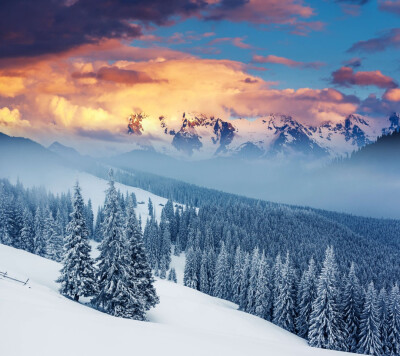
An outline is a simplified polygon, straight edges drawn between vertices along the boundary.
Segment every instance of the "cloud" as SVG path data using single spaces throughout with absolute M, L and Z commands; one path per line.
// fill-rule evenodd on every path
M 393 13 L 400 15 L 400 2 L 397 0 L 380 0 L 378 1 L 379 5 L 379 8 L 380 10 L 388 12 Z
M 95 78 L 99 80 L 111 81 L 112 82 L 126 84 L 132 84 L 147 83 L 158 82 L 145 73 L 133 70 L 122 69 L 115 67 L 102 67 L 96 72 L 74 72 L 71 74 L 72 78 L 76 79 Z
M 341 3 L 345 3 L 355 5 L 364 5 L 368 3 L 370 1 L 368 0 L 336 0 L 336 2 Z
M 223 38 L 217 38 L 209 42 L 209 45 L 214 45 L 218 43 L 224 42 L 228 42 L 232 44 L 233 46 L 244 49 L 248 49 L 252 48 L 252 46 L 243 42 L 245 39 L 245 37 L 225 37 Z
M 391 78 L 382 74 L 380 70 L 374 71 L 366 71 L 354 72 L 352 68 L 348 67 L 341 67 L 340 69 L 332 73 L 332 83 L 337 85 L 344 86 L 350 86 L 354 85 L 363 86 L 375 86 L 381 88 L 394 88 L 398 86 L 396 82 Z
M 379 36 L 368 40 L 356 42 L 347 52 L 378 52 L 383 51 L 389 48 L 393 47 L 397 48 L 400 47 L 400 28 L 394 28 L 384 32 Z
M 398 88 L 391 88 L 393 89 L 388 89 L 385 93 L 383 97 L 385 100 L 393 102 L 400 102 L 400 89 Z
M 302 62 L 296 61 L 283 57 L 279 57 L 274 55 L 262 56 L 258 55 L 254 55 L 253 58 L 253 62 L 258 63 L 266 63 L 281 64 L 290 67 L 305 69 L 318 69 L 322 66 L 325 64 L 321 62 Z
M 31 127 L 29 121 L 21 118 L 21 112 L 17 109 L 11 109 L 7 107 L 2 107 L 0 110 L 0 130 L 8 134 L 13 134 L 11 133 L 18 134 L 22 129 Z
M 354 57 L 344 62 L 345 66 L 348 67 L 357 68 L 361 67 L 362 63 L 362 59 L 358 57 Z
M 168 25 L 178 20 L 196 16 L 201 19 L 216 20 L 224 19 L 235 22 L 249 22 L 255 24 L 277 24 L 294 28 L 298 25 L 311 29 L 314 25 L 303 21 L 315 15 L 314 10 L 299 0 L 176 0 L 172 1 L 158 0 L 145 1 L 141 0 L 82 0 L 76 1 L 32 0 L 0 1 L 0 13 L 3 14 L 0 24 L 0 59 L 8 58 L 33 57 L 49 54 L 56 54 L 88 44 L 95 44 L 108 39 L 128 39 L 139 38 L 143 35 L 142 28 L 152 24 L 159 25 Z

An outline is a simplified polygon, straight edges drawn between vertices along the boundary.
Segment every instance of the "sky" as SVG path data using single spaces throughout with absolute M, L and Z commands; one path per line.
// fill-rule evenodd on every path
M 300 122 L 316 125 L 326 121 L 340 121 L 350 114 L 356 113 L 379 120 L 400 109 L 400 0 L 114 0 L 2 0 L 0 6 L 0 131 L 17 136 L 28 136 L 48 144 L 57 139 L 105 143 L 126 141 L 127 118 L 131 113 L 143 112 L 155 118 L 162 115 L 178 121 L 183 111 L 198 112 L 227 119 L 247 118 L 251 119 L 275 113 L 291 115 Z

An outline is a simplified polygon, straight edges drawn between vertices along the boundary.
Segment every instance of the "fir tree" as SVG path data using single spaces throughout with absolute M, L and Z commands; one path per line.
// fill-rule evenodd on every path
M 388 317 L 388 341 L 390 349 L 390 355 L 400 355 L 400 299 L 399 288 L 397 282 L 392 288 L 389 298 Z
M 380 331 L 379 308 L 378 309 L 376 290 L 375 290 L 373 282 L 371 282 L 368 287 L 368 289 L 365 296 L 365 300 L 362 313 L 360 319 L 360 339 L 358 345 L 358 352 L 361 353 L 371 355 L 382 355 L 382 345 Z
M 199 280 L 197 270 L 197 259 L 196 252 L 192 249 L 194 248 L 189 248 L 188 252 L 187 253 L 186 261 L 184 271 L 184 285 L 191 288 L 196 289 L 198 289 L 199 285 Z
M 355 266 L 352 262 L 349 273 L 346 279 L 345 286 L 343 291 L 342 300 L 342 306 L 344 321 L 344 326 L 346 333 L 346 341 L 347 351 L 355 353 L 358 347 L 358 340 L 359 326 L 362 304 L 362 298 L 361 289 L 358 278 L 355 273 Z
M 141 228 L 136 216 L 134 209 L 134 202 L 130 196 L 126 211 L 127 217 L 125 231 L 125 237 L 127 244 L 128 258 L 128 262 L 130 265 L 130 284 L 132 284 L 132 290 L 138 293 L 133 297 L 140 301 L 140 303 L 135 303 L 136 309 L 132 311 L 132 318 L 139 320 L 145 320 L 145 312 L 160 302 L 153 285 L 154 281 L 149 264 L 148 264 L 146 252 L 144 246 Z
M 204 293 L 209 294 L 210 290 L 209 272 L 208 269 L 208 255 L 206 250 L 204 250 L 202 255 L 200 269 L 200 281 L 199 290 Z
M 245 311 L 251 314 L 255 314 L 256 296 L 257 287 L 258 283 L 259 261 L 259 253 L 258 248 L 254 248 L 251 260 L 250 275 L 249 284 L 247 292 L 247 300 L 246 307 Z
M 77 182 L 74 188 L 73 211 L 71 214 L 71 220 L 67 227 L 67 235 L 65 239 L 64 249 L 63 266 L 61 270 L 61 275 L 56 282 L 61 283 L 60 293 L 78 301 L 81 296 L 88 297 L 94 295 L 96 290 L 94 263 L 90 256 L 91 248 L 87 237 L 88 233 L 84 216 L 84 205 L 79 186 Z
M 317 347 L 336 350 L 341 350 L 345 344 L 345 337 L 341 311 L 340 311 L 338 279 L 338 272 L 334 254 L 333 247 L 328 247 L 326 251 L 324 263 L 317 284 L 317 295 L 312 305 L 312 310 L 310 318 L 310 324 L 308 337 L 309 343 L 312 347 Z
M 109 180 L 109 187 L 106 192 L 106 198 L 104 212 L 104 221 L 102 226 L 103 234 L 103 239 L 99 247 L 100 253 L 98 260 L 98 269 L 97 273 L 98 289 L 98 294 L 93 298 L 92 303 L 97 307 L 107 313 L 115 316 L 127 318 L 136 318 L 138 310 L 143 310 L 143 300 L 141 299 L 139 290 L 133 279 L 134 272 L 130 257 L 126 239 L 123 230 L 123 224 L 119 202 L 119 198 L 114 184 L 113 171 L 110 169 Z
M 242 254 L 240 246 L 239 245 L 236 249 L 234 261 L 233 271 L 232 282 L 232 301 L 237 304 L 239 304 L 240 300 L 241 274 L 242 276 L 243 261 Z
M 303 338 L 308 338 L 309 320 L 312 309 L 312 303 L 316 297 L 316 293 L 317 273 L 315 263 L 312 257 L 309 262 L 308 269 L 304 271 L 299 284 L 297 301 L 298 305 L 298 315 L 296 319 L 296 327 L 298 335 Z
M 382 346 L 382 354 L 385 355 L 389 355 L 390 353 L 390 346 L 388 336 L 389 321 L 388 318 L 388 298 L 387 293 L 385 288 L 382 288 L 379 294 L 378 299 L 378 303 L 380 315 L 379 317 L 380 321 L 380 331 Z
M 32 214 L 28 208 L 25 208 L 23 214 L 23 227 L 21 231 L 21 248 L 29 252 L 33 252 L 34 250 L 34 239 L 33 222 L 33 218 Z
M 177 283 L 177 279 L 176 272 L 175 268 L 171 268 L 168 275 L 168 280 L 173 282 L 176 283 Z
M 46 255 L 46 242 L 44 234 L 44 224 L 43 222 L 44 220 L 40 206 L 36 209 L 36 210 L 34 222 L 34 235 L 35 233 L 34 242 L 34 253 L 40 256 L 45 257 Z
M 223 299 L 229 300 L 231 296 L 231 278 L 228 253 L 227 253 L 224 242 L 222 242 L 221 250 L 219 254 L 217 259 L 215 276 L 214 291 L 214 296 Z
M 270 285 L 270 281 L 269 274 L 268 265 L 266 260 L 264 254 L 262 254 L 260 259 L 258 272 L 257 285 L 255 296 L 255 315 L 267 320 L 271 320 L 272 293 Z
M 274 309 L 273 320 L 275 324 L 293 333 L 295 329 L 295 295 L 294 272 L 291 263 L 290 258 L 288 252 L 285 263 L 282 266 L 281 279 L 281 283 L 279 283 L 276 296 L 274 302 Z

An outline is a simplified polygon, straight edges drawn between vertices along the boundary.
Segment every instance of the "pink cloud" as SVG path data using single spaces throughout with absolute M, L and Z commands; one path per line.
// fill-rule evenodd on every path
M 393 102 L 400 102 L 400 89 L 398 88 L 391 88 L 393 89 L 388 89 L 385 93 L 383 97 L 383 99 Z
M 266 63 L 281 64 L 289 67 L 306 69 L 307 68 L 318 69 L 325 64 L 321 62 L 305 62 L 295 61 L 291 59 L 286 58 L 273 55 L 263 56 L 258 55 L 254 55 L 253 58 L 253 62 L 258 63 Z
M 243 42 L 245 39 L 245 37 L 233 37 L 235 38 L 229 37 L 224 37 L 222 38 L 217 38 L 209 42 L 209 45 L 214 45 L 218 43 L 225 42 L 230 42 L 233 46 L 244 49 L 248 49 L 252 48 L 252 46 Z
M 382 11 L 386 11 L 391 13 L 395 13 L 400 15 L 400 2 L 397 0 L 380 0 L 379 3 L 379 7 Z
M 393 47 L 397 48 L 400 47 L 400 28 L 394 28 L 381 34 L 380 36 L 366 40 L 357 42 L 347 51 L 349 52 L 377 52 L 387 50 L 385 49 Z
M 397 87 L 396 82 L 390 77 L 383 75 L 380 70 L 374 71 L 366 71 L 354 72 L 352 68 L 348 67 L 343 67 L 338 70 L 332 73 L 332 83 L 343 86 L 359 85 L 360 86 L 375 86 L 381 88 L 393 88 Z

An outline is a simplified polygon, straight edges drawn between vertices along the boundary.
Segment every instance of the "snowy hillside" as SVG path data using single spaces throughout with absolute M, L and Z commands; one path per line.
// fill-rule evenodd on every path
M 234 304 L 208 296 L 194 290 L 167 281 L 157 280 L 156 287 L 161 301 L 159 305 L 147 315 L 151 322 L 141 322 L 112 317 L 85 306 L 66 299 L 57 292 L 57 284 L 53 281 L 57 278 L 60 265 L 54 262 L 8 246 L 0 245 L 0 271 L 7 271 L 9 275 L 22 279 L 30 278 L 28 285 L 24 286 L 6 279 L 0 279 L 0 354 L 9 356 L 86 355 L 171 355 L 280 355 L 331 355 L 340 353 L 308 347 L 305 341 L 259 318 L 237 311 Z
M 87 173 L 76 171 L 69 169 L 64 169 L 62 174 L 58 174 L 56 179 L 49 179 L 49 176 L 42 176 L 42 181 L 33 180 L 24 176 L 7 176 L 14 184 L 19 179 L 25 187 L 44 186 L 49 191 L 55 194 L 65 193 L 69 190 L 72 191 L 73 184 L 78 180 L 82 190 L 82 194 L 86 202 L 91 199 L 94 213 L 96 213 L 99 206 L 104 205 L 105 193 L 107 186 L 107 181 Z M 135 194 L 138 202 L 138 206 L 135 210 L 138 217 L 141 216 L 143 223 L 148 217 L 148 205 L 149 197 L 152 201 L 156 213 L 156 220 L 160 219 L 163 206 L 168 202 L 166 198 L 161 197 L 139 188 L 133 187 L 118 183 L 115 183 L 116 189 L 121 191 L 125 196 L 126 192 Z

